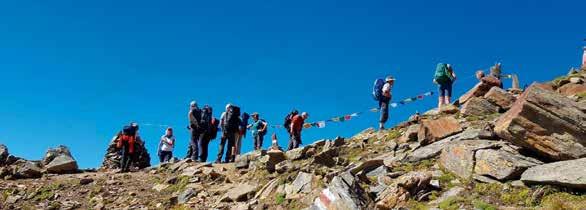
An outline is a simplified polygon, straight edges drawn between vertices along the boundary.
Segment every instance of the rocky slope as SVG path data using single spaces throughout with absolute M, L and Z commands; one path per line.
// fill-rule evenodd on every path
M 234 164 L 216 164 L 193 163 L 186 160 L 150 167 L 144 159 L 137 160 L 138 172 L 120 174 L 115 171 L 116 152 L 109 148 L 102 169 L 98 171 L 78 171 L 68 150 L 62 147 L 49 151 L 43 161 L 29 161 L 10 156 L 6 147 L 0 146 L 0 191 L 0 206 L 5 209 L 278 209 L 586 209 L 586 83 L 586 71 L 579 71 L 543 84 L 533 84 L 523 92 L 503 90 L 488 83 L 479 83 L 459 100 L 461 107 L 451 106 L 414 116 L 392 129 L 380 132 L 368 129 L 348 139 L 340 137 L 332 140 L 321 140 L 301 148 L 285 152 L 277 149 L 253 152 L 240 156 Z

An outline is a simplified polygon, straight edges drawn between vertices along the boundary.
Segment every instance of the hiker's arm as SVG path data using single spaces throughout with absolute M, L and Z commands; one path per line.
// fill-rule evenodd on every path
M 451 72 L 453 79 L 454 82 L 457 78 L 456 74 L 454 74 L 456 73 L 452 71 L 452 74 Z
M 267 123 L 263 122 L 260 123 L 263 125 L 263 126 L 261 130 L 259 131 L 262 132 L 266 131 L 267 127 Z

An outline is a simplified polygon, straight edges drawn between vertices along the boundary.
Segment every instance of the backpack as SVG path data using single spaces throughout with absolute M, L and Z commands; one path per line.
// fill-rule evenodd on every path
M 225 124 L 224 127 L 225 127 L 227 131 L 237 131 L 239 128 L 241 122 L 240 121 L 240 108 L 236 106 L 230 106 L 225 115 L 224 124 Z
M 219 120 L 216 118 L 212 118 L 211 123 L 211 128 L 209 130 L 209 139 L 215 139 L 217 136 L 218 131 L 219 127 Z
M 447 64 L 443 63 L 438 63 L 434 76 L 435 81 L 439 84 L 445 84 L 452 81 L 452 74 L 449 72 Z
M 246 128 L 247 128 L 250 117 L 251 116 L 247 113 L 245 111 L 242 115 L 239 129 L 243 137 L 246 137 Z
M 199 122 L 200 127 L 201 131 L 207 132 L 212 122 L 212 108 L 207 105 L 205 105 L 203 109 L 201 111 L 201 118 Z
M 123 127 L 122 132 L 121 134 L 127 136 L 135 136 L 136 134 L 136 128 L 133 127 L 129 125 L 127 125 Z
M 285 129 L 289 130 L 290 126 L 292 122 L 293 117 L 297 115 L 298 113 L 298 111 L 297 110 L 293 110 L 292 112 L 288 114 L 285 118 L 284 123 L 283 125 Z
M 385 82 L 384 80 L 379 78 L 374 81 L 373 90 L 372 94 L 375 101 L 381 101 L 383 98 L 383 94 L 382 90 L 385 84 Z
M 190 127 L 193 129 L 198 129 L 200 126 L 202 112 L 201 109 L 197 108 L 196 108 L 191 111 L 191 113 L 192 115 L 195 120 L 195 121 L 189 123 L 191 123 Z

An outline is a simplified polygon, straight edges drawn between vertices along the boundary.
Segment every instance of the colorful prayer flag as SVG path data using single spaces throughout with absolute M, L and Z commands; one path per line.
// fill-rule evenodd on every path
M 317 121 L 317 126 L 318 128 L 322 128 L 326 127 L 326 122 L 324 121 L 319 121 L 318 123 Z
M 354 113 L 349 116 L 353 117 L 358 117 L 359 115 L 359 113 Z
M 303 128 L 307 128 L 305 129 L 310 128 L 312 127 L 312 124 L 310 123 L 305 123 L 303 126 Z
M 330 119 L 334 122 L 340 122 L 340 119 L 337 117 Z
M 393 108 L 395 108 L 399 105 L 396 103 L 392 103 L 389 105 Z
M 350 120 L 351 120 L 352 117 L 350 115 L 346 115 L 345 117 L 344 115 L 344 120 L 347 120 L 345 121 Z
M 380 110 L 377 108 L 373 108 L 369 110 L 372 112 L 377 112 Z

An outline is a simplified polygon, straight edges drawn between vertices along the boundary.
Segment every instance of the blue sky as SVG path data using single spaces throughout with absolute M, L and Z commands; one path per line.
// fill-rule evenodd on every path
M 311 122 L 367 109 L 376 105 L 370 94 L 373 80 L 391 73 L 398 79 L 393 91 L 395 100 L 436 89 L 431 82 L 436 62 L 452 62 L 460 79 L 453 88 L 457 96 L 475 84 L 471 76 L 475 70 L 488 67 L 498 61 L 503 63 L 504 71 L 518 73 L 523 84 L 551 79 L 566 72 L 580 63 L 583 41 L 586 36 L 584 1 L 491 1 L 181 1 L 21 1 L 0 2 L 0 143 L 7 145 L 12 154 L 30 159 L 40 159 L 48 148 L 63 144 L 69 146 L 81 167 L 98 167 L 111 137 L 122 125 L 132 121 L 174 125 L 178 141 L 175 155 L 184 156 L 188 139 L 186 112 L 190 99 L 213 106 L 217 117 L 227 102 L 235 103 L 248 112 L 258 111 L 267 121 L 280 124 L 285 114 L 293 108 L 309 112 Z M 304 131 L 304 144 L 318 139 L 352 135 L 376 124 L 377 115 L 369 113 L 351 121 Z M 417 110 L 424 111 L 436 105 L 435 97 L 391 110 L 391 125 L 401 121 Z M 141 132 L 156 163 L 156 146 L 163 128 L 142 126 Z M 215 156 L 218 140 L 210 144 L 211 161 Z M 278 130 L 282 147 L 286 145 L 286 134 Z M 252 141 L 249 136 L 245 141 L 244 150 L 252 149 Z

